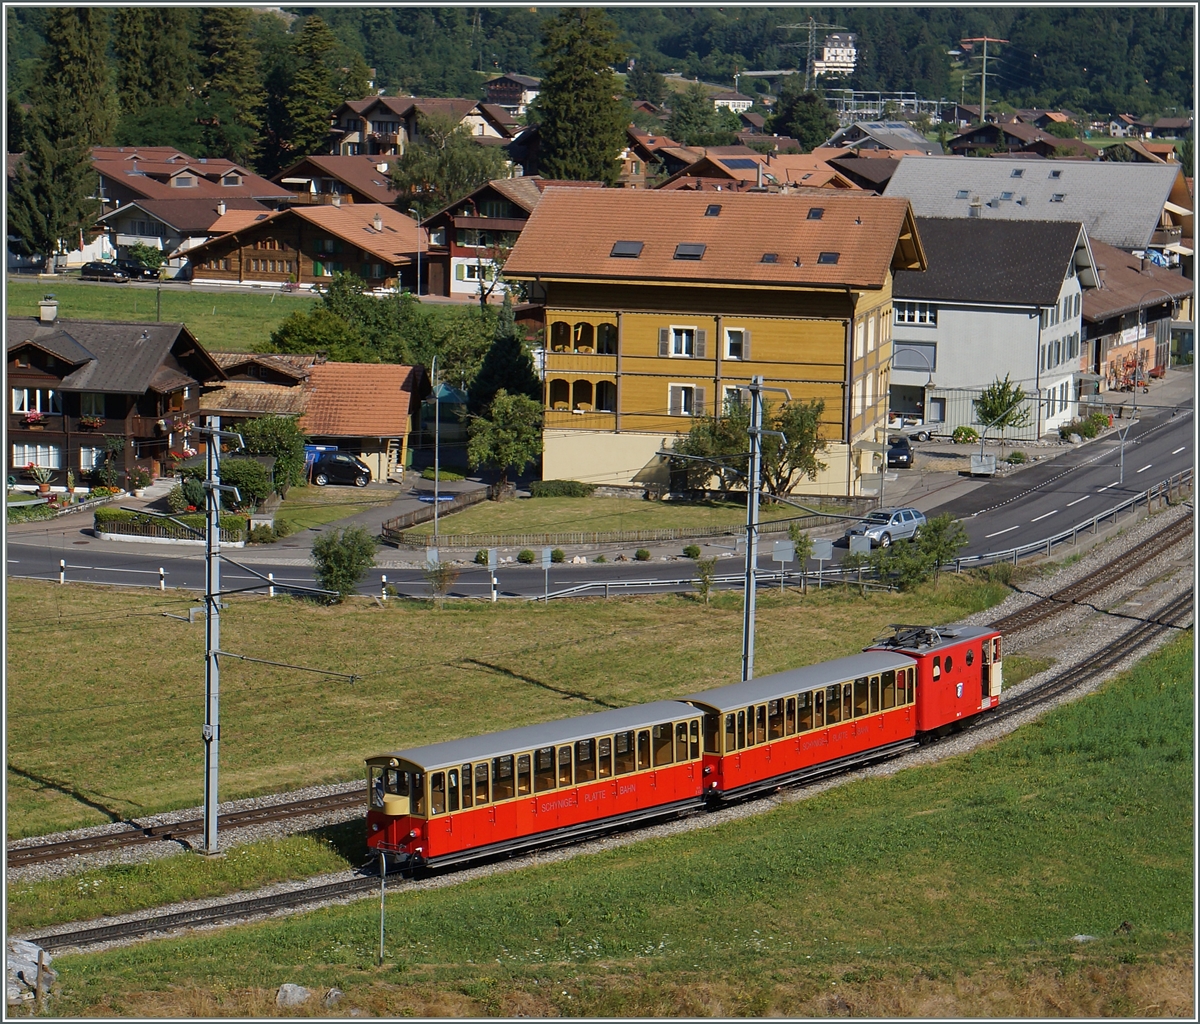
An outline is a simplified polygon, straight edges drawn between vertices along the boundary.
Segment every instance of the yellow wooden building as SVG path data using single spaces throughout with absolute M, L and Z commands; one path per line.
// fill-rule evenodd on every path
M 885 431 L 891 346 L 892 273 L 898 269 L 925 269 L 925 260 L 908 201 L 859 192 L 741 193 L 549 189 L 528 221 L 505 266 L 506 277 L 528 283 L 531 298 L 545 307 L 545 385 L 544 478 L 627 485 L 642 482 L 662 466 L 654 454 L 688 431 L 695 416 L 720 415 L 731 390 L 761 374 L 769 386 L 786 388 L 795 401 L 824 400 L 825 471 L 796 490 L 809 493 L 860 494 L 863 473 L 879 472 L 879 457 L 856 446 L 882 439 Z

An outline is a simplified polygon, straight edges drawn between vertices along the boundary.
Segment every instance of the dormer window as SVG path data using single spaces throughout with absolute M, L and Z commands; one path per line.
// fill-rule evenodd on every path
M 808 209 L 807 218 L 809 220 L 820 220 L 823 218 L 824 208 L 816 207 Z
M 226 175 L 221 178 L 221 186 L 239 186 L 243 183 L 240 175 L 231 173 Z
M 674 254 L 674 259 L 681 260 L 701 260 L 706 249 L 706 245 L 702 243 L 679 243 L 676 248 Z
M 172 179 L 172 187 L 183 188 L 195 187 L 196 183 L 196 177 L 186 174 L 181 174 Z

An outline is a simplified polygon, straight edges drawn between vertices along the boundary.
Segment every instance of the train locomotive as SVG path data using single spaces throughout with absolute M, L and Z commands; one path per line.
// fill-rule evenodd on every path
M 368 757 L 367 847 L 394 868 L 439 868 L 575 841 L 652 820 L 696 811 L 897 754 L 999 704 L 1002 683 L 1002 637 L 995 629 L 960 625 L 941 628 L 901 625 L 859 654 L 666 700 Z

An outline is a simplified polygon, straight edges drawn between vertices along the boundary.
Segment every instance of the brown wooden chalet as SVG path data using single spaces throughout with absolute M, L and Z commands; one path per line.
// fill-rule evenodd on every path
M 7 317 L 7 369 L 9 389 L 7 473 L 19 487 L 33 486 L 29 465 L 52 469 L 51 485 L 62 487 L 68 469 L 81 481 L 102 461 L 107 437 L 124 440 L 121 468 L 128 471 L 136 465 L 156 475 L 174 466 L 169 452 L 199 447 L 194 428 L 203 383 L 224 379 L 223 371 L 182 323 L 126 322 L 57 319 L 57 301 L 45 299 L 37 317 Z
M 335 202 L 394 204 L 399 196 L 390 188 L 389 175 L 393 157 L 360 155 L 352 156 L 330 155 L 314 155 L 305 158 L 276 175 L 272 180 L 293 193 L 292 205 L 331 205 Z

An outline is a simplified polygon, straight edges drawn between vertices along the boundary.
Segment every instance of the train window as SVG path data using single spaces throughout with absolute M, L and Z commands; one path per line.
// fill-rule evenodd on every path
M 650 738 L 650 734 L 649 730 L 639 730 L 637 737 L 637 765 L 639 770 L 649 769 L 651 760 L 650 755 L 651 751 Z
M 413 815 L 424 816 L 425 812 L 424 808 L 425 802 L 424 773 L 414 772 L 409 775 L 410 810 Z
M 611 777 L 613 773 L 612 752 L 612 740 L 609 736 L 598 739 L 598 777 L 602 779 Z
M 746 722 L 746 711 L 739 711 L 737 714 L 737 749 L 742 749 L 747 745 Z
M 765 705 L 758 705 L 755 710 L 755 743 L 765 743 L 767 739 L 767 706 Z
M 825 714 L 824 710 L 825 702 L 825 691 L 821 689 L 812 692 L 814 707 L 814 711 L 813 718 L 814 728 L 822 728 L 825 724 Z
M 796 730 L 796 698 L 792 697 L 786 700 L 785 721 L 785 734 L 789 736 L 795 734 Z
M 653 759 L 654 766 L 667 765 L 673 763 L 673 726 L 671 722 L 654 726 L 652 730 L 652 737 Z
M 872 676 L 870 680 L 870 712 L 873 713 L 880 711 L 880 676 Z
M 732 712 L 725 716 L 726 721 L 725 752 L 728 753 L 737 749 L 736 735 L 735 716 Z
M 1002 637 L 996 637 L 992 639 L 992 659 L 993 663 L 1000 663 L 1002 659 L 1001 649 L 1002 650 Z
M 869 684 L 868 677 L 857 677 L 853 685 L 853 711 L 854 717 L 860 717 L 868 714 L 869 702 Z
M 991 645 L 988 641 L 984 641 L 981 648 L 982 658 L 983 664 L 986 665 L 990 664 L 992 660 L 991 655 Z
M 464 764 L 462 767 L 462 805 L 463 809 L 470 809 L 473 805 L 472 780 L 472 764 Z
M 840 697 L 841 689 L 840 685 L 834 685 L 827 688 L 826 697 L 826 713 L 825 726 L 836 724 L 841 721 L 841 699 Z
M 575 777 L 578 782 L 585 782 L 594 780 L 596 776 L 595 741 L 591 739 L 576 741 L 575 748 Z
M 853 688 L 851 683 L 843 683 L 842 702 L 842 721 L 849 721 L 853 714 L 852 706 Z
M 514 760 L 513 755 L 505 755 L 493 759 L 493 783 L 492 792 L 493 800 L 497 802 L 510 799 L 515 795 Z
M 972 666 L 974 662 L 974 648 L 968 648 L 965 654 L 965 661 L 968 668 Z
M 897 673 L 893 670 L 888 670 L 883 673 L 881 679 L 881 707 L 885 710 L 890 709 L 896 706 L 896 679 Z
M 532 792 L 531 756 L 527 754 L 523 754 L 518 757 L 517 768 L 517 791 L 518 795 L 526 795 Z
M 390 794 L 404 796 L 409 795 L 409 777 L 407 773 L 394 769 L 389 769 L 385 775 L 385 791 Z
M 534 775 L 535 793 L 545 792 L 555 788 L 555 770 L 554 751 L 553 747 L 538 748 L 534 753 L 535 761 L 535 771 Z
M 435 772 L 430 775 L 431 803 L 431 814 L 440 814 L 446 811 L 446 778 L 444 772 Z
M 803 732 L 810 731 L 813 727 L 813 695 L 810 691 L 799 695 L 798 700 L 798 731 Z
M 448 773 L 448 810 L 453 813 L 459 809 L 459 773 L 457 769 L 451 769 Z
M 940 679 L 941 673 L 941 660 L 940 656 L 934 656 L 932 664 L 932 679 L 936 680 Z
M 569 745 L 558 748 L 558 785 L 561 787 L 568 787 L 572 785 L 572 749 Z
M 488 764 L 485 762 L 476 764 L 474 769 L 475 773 L 475 802 L 477 806 L 485 804 L 489 802 L 488 782 Z
M 781 699 L 769 702 L 767 709 L 768 738 L 772 740 L 783 737 L 783 706 L 785 702 Z
M 700 748 L 700 737 L 699 733 L 700 725 L 699 720 L 692 720 L 690 724 L 690 756 L 691 760 L 695 760 L 699 759 L 701 755 Z
M 704 752 L 715 754 L 720 754 L 720 715 L 712 713 L 706 713 L 704 719 Z
M 948 674 L 952 670 L 953 660 L 952 656 L 947 655 L 945 659 L 945 669 Z
M 676 760 L 681 762 L 688 760 L 688 722 L 678 722 L 676 726 Z
M 635 740 L 634 731 L 618 732 L 614 737 L 615 743 L 615 770 L 618 775 L 634 771 L 636 767 Z
M 383 778 L 383 768 L 372 766 L 369 770 L 370 779 L 369 784 L 369 801 L 371 806 L 379 808 L 383 806 L 384 787 Z

